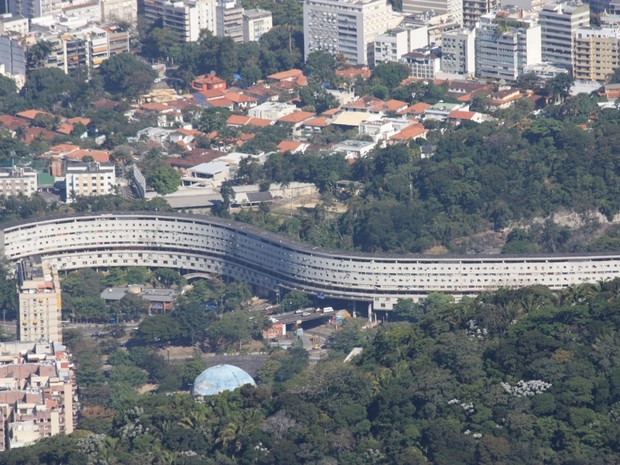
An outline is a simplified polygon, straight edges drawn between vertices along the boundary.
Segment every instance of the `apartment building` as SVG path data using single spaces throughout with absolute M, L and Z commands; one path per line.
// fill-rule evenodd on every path
M 144 15 L 147 20 L 151 22 L 162 20 L 163 27 L 174 31 L 178 34 L 182 42 L 190 42 L 197 41 L 202 30 L 206 29 L 216 34 L 216 0 L 185 0 L 173 2 L 165 0 L 144 0 Z
M 590 27 L 578 29 L 575 36 L 575 44 L 573 68 L 573 75 L 575 80 L 582 81 L 594 81 L 605 82 L 614 72 L 618 68 L 620 68 L 620 28 L 617 26 L 598 28 Z
M 4 69 L 3 74 L 12 78 L 18 76 L 22 76 L 22 79 L 25 79 L 26 69 L 26 57 L 24 48 L 18 36 L 10 36 L 0 36 L 0 64 Z
M 244 10 L 242 15 L 243 19 L 243 38 L 244 42 L 249 42 L 258 41 L 262 35 L 269 31 L 273 27 L 272 14 L 270 11 L 259 9 Z
M 0 343 L 0 452 L 30 445 L 41 439 L 59 434 L 71 434 L 74 429 L 74 422 L 77 411 L 77 398 L 75 378 L 70 357 L 63 345 L 56 341 L 43 343 L 21 342 L 10 342 Z
M 476 77 L 510 81 L 515 81 L 522 72 L 525 66 L 541 62 L 541 27 L 537 23 L 535 15 L 525 16 L 521 10 L 517 12 L 501 11 L 482 15 L 479 27 L 476 28 L 475 47 Z
M 244 11 L 242 6 L 235 0 L 219 0 L 216 5 L 216 25 L 217 35 L 221 37 L 231 37 L 235 43 L 242 43 L 244 40 L 244 32 L 243 27 L 244 23 L 243 14 Z
M 441 66 L 441 71 L 446 74 L 462 76 L 473 76 L 475 73 L 475 43 L 476 33 L 475 29 L 463 28 L 455 30 L 443 32 L 441 38 L 442 47 Z
M 589 6 L 578 1 L 564 2 L 552 3 L 545 5 L 539 13 L 539 23 L 541 27 L 542 55 L 542 60 L 557 66 L 563 67 L 572 72 L 574 43 L 574 38 L 578 29 L 589 26 L 590 18 L 590 10 Z
M 8 12 L 14 15 L 20 15 L 29 18 L 47 17 L 60 14 L 61 12 L 61 0 L 8 0 Z
M 81 163 L 70 163 L 66 169 L 65 182 L 66 202 L 71 203 L 75 197 L 85 197 L 107 195 L 113 193 L 116 183 L 115 172 L 115 168 L 113 164 L 91 163 L 79 162 Z
M 5 34 L 14 33 L 23 36 L 27 35 L 29 31 L 29 23 L 28 19 L 23 16 L 19 15 L 14 15 L 10 13 L 0 15 L 0 34 Z
M 463 25 L 468 28 L 474 28 L 482 15 L 489 13 L 500 6 L 500 0 L 463 0 L 462 13 Z
M 439 48 L 433 47 L 428 47 L 405 54 L 400 61 L 409 66 L 410 70 L 410 76 L 417 79 L 431 80 L 435 79 L 436 75 L 440 70 L 441 56 L 441 52 Z
M 428 13 L 434 16 L 438 16 L 451 14 L 461 26 L 463 22 L 463 10 L 464 4 L 463 0 L 402 0 L 402 10 L 405 15 L 414 15 L 422 13 Z
M 424 25 L 422 26 L 400 26 L 376 37 L 373 46 L 374 51 L 373 58 L 373 67 L 381 63 L 398 61 L 406 54 L 420 48 L 428 46 L 428 27 Z
M 128 23 L 132 27 L 137 27 L 137 20 L 138 6 L 136 0 L 100 0 L 102 20 L 105 23 L 111 23 L 121 21 Z
M 20 341 L 62 341 L 61 322 L 61 291 L 57 271 L 42 261 L 40 256 L 33 256 L 20 261 L 17 266 L 16 274 L 19 299 L 18 333 Z
M 29 197 L 33 195 L 37 190 L 38 186 L 37 181 L 37 173 L 29 168 L 8 168 L 4 169 L 0 169 L 0 196 L 4 197 L 22 195 Z
M 372 44 L 378 35 L 397 26 L 401 22 L 402 18 L 394 13 L 390 5 L 384 0 L 305 0 L 304 5 L 304 54 L 306 59 L 313 51 L 322 50 L 332 54 L 344 56 L 349 64 L 356 65 L 367 65 L 372 62 Z
M 109 56 L 111 56 L 122 53 L 129 53 L 129 32 L 119 26 L 111 26 L 104 28 L 107 33 L 108 52 Z

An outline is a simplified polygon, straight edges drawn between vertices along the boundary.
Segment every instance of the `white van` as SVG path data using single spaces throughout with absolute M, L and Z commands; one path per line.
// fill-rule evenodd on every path
M 324 307 L 323 309 L 323 313 L 330 313 L 334 312 L 334 311 L 333 307 Z

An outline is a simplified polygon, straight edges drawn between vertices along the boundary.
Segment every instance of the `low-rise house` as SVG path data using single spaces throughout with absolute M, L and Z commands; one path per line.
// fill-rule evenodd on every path
M 427 135 L 429 131 L 421 124 L 413 124 L 408 126 L 392 136 L 389 140 L 389 143 L 404 143 L 408 142 L 412 140 L 421 139 L 426 139 Z
M 333 125 L 351 128 L 358 128 L 365 121 L 371 119 L 371 113 L 367 112 L 353 111 L 344 111 L 336 116 L 332 122 Z
M 494 110 L 504 109 L 508 108 L 514 104 L 518 100 L 522 99 L 524 96 L 519 89 L 515 88 L 506 88 L 490 94 L 488 103 L 489 109 Z
M 318 134 L 322 132 L 330 123 L 327 117 L 323 116 L 318 116 L 305 121 L 301 124 L 301 129 L 302 135 L 308 136 L 314 134 Z
M 303 111 L 297 111 L 284 116 L 277 119 L 277 123 L 278 125 L 290 128 L 294 134 L 302 126 L 304 122 L 316 117 L 316 114 L 314 113 Z
M 109 304 L 119 302 L 128 294 L 133 294 L 140 297 L 148 303 L 148 310 L 149 314 L 156 313 L 162 314 L 173 309 L 178 293 L 175 289 L 148 288 L 132 285 L 133 286 L 105 288 L 100 295 L 101 299 Z
M 242 115 L 231 115 L 227 120 L 227 126 L 235 128 L 238 128 L 246 126 L 264 127 L 275 124 L 273 120 L 259 118 L 255 118 L 250 116 Z
M 297 107 L 288 103 L 276 102 L 266 102 L 253 108 L 249 109 L 248 114 L 251 117 L 265 119 L 275 121 L 282 117 L 298 111 Z
M 484 116 L 483 114 L 466 110 L 455 110 L 450 112 L 447 118 L 448 122 L 452 123 L 457 125 L 464 121 L 469 121 L 473 122 L 480 123 L 484 121 Z
M 400 115 L 412 117 L 422 117 L 428 108 L 432 107 L 432 105 L 424 102 L 418 102 L 397 113 Z
M 195 78 L 191 83 L 191 88 L 196 91 L 203 92 L 209 90 L 216 89 L 225 90 L 227 87 L 226 81 L 220 78 L 214 74 L 210 74 L 206 75 L 202 75 Z
M 426 109 L 424 115 L 426 119 L 431 119 L 441 121 L 445 121 L 450 113 L 455 110 L 458 110 L 466 108 L 464 105 L 451 103 L 440 102 Z
M 373 141 L 346 140 L 336 144 L 332 148 L 332 152 L 342 152 L 345 154 L 345 158 L 349 160 L 356 160 L 364 157 L 370 153 L 375 147 L 375 142 Z
M 283 140 L 278 144 L 277 148 L 278 152 L 282 153 L 289 152 L 294 154 L 299 153 L 304 153 L 308 148 L 310 144 L 303 142 L 299 141 L 287 140 Z

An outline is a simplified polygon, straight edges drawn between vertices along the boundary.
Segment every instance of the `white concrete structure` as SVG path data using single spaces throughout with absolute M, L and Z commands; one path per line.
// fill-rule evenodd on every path
M 530 65 L 524 67 L 523 72 L 525 74 L 533 74 L 541 79 L 546 80 L 551 79 L 559 74 L 569 72 L 564 68 L 558 67 L 548 63 L 542 63 Z
M 262 35 L 269 31 L 273 27 L 272 14 L 270 11 L 259 9 L 252 9 L 243 11 L 243 36 L 244 42 L 258 41 Z
M 410 67 L 410 76 L 419 79 L 435 79 L 436 75 L 440 71 L 441 59 L 438 53 L 434 50 L 427 48 L 417 50 L 404 55 L 401 59 L 402 62 Z
M 138 6 L 136 0 L 100 0 L 102 19 L 105 23 L 109 23 L 121 21 L 127 22 L 129 24 L 133 27 L 137 27 L 137 16 Z
M 323 50 L 334 55 L 342 54 L 351 65 L 367 65 L 372 63 L 372 47 L 369 47 L 379 34 L 395 27 L 401 22 L 402 18 L 394 13 L 388 3 L 384 0 L 304 0 L 304 54 L 305 58 L 314 51 Z
M 25 257 L 18 264 L 16 274 L 19 296 L 18 337 L 20 341 L 51 341 L 62 342 L 61 291 L 57 271 L 46 262 L 43 262 L 39 256 Z
M 423 26 L 401 27 L 391 30 L 379 35 L 375 40 L 373 46 L 374 50 L 373 63 L 373 67 L 380 63 L 399 61 L 403 55 L 417 49 L 428 46 L 428 26 L 424 25 Z
M 27 197 L 32 196 L 37 190 L 37 173 L 29 168 L 11 168 L 7 169 L 0 169 L 0 196 L 16 196 L 21 194 Z
M 88 163 L 71 163 L 66 170 L 65 182 L 66 202 L 71 203 L 75 197 L 84 197 L 106 195 L 113 193 L 116 183 L 115 172 L 115 168 L 113 164 Z
M 609 280 L 620 276 L 620 254 L 539 255 L 521 256 L 463 256 L 368 254 L 323 249 L 291 241 L 248 225 L 214 217 L 152 212 L 154 213 L 104 214 L 39 220 L 5 228 L 2 241 L 4 255 L 9 261 L 16 262 L 27 257 L 39 255 L 59 271 L 91 267 L 134 266 L 167 267 L 199 273 L 215 273 L 230 276 L 274 291 L 281 288 L 298 289 L 311 294 L 323 293 L 326 297 L 371 302 L 375 309 L 391 309 L 399 298 L 421 298 L 432 292 L 445 292 L 455 296 L 472 295 L 504 287 L 513 288 L 534 285 L 543 285 L 558 289 L 581 283 Z
M 0 15 L 0 34 L 4 34 L 13 33 L 23 36 L 27 35 L 29 32 L 29 23 L 28 19 L 23 16 L 19 15 L 14 15 L 10 13 L 5 13 L 7 14 Z
M 441 38 L 442 47 L 441 66 L 441 71 L 446 74 L 462 76 L 473 76 L 475 72 L 475 38 L 476 36 L 475 29 L 462 28 L 457 30 L 447 31 L 443 32 Z
M 588 4 L 583 4 L 579 1 L 572 1 L 574 2 L 552 3 L 545 5 L 539 14 L 539 22 L 541 26 L 542 54 L 542 60 L 557 66 L 563 67 L 572 72 L 574 43 L 574 39 L 577 29 L 589 26 L 590 18 L 590 10 Z
M 535 16 L 524 16 L 522 11 L 509 15 L 502 13 L 489 13 L 481 17 L 480 26 L 476 28 L 476 76 L 481 78 L 502 79 L 509 81 L 515 81 L 522 72 L 525 66 L 540 63 L 541 59 L 541 26 L 537 24 Z
M 453 16 L 459 24 L 463 24 L 463 0 L 403 0 L 402 5 L 402 11 L 407 15 L 412 15 L 429 12 L 434 16 L 437 16 L 449 14 Z
M 264 102 L 264 103 L 248 110 L 248 116 L 255 118 L 259 118 L 274 121 L 285 116 L 298 111 L 297 107 L 291 104 L 280 102 Z
M 164 27 L 175 31 L 183 42 L 192 42 L 198 40 L 201 30 L 206 29 L 216 34 L 216 0 L 182 0 L 174 2 L 170 2 L 165 0 L 144 0 L 144 14 L 147 20 L 154 21 L 161 19 Z

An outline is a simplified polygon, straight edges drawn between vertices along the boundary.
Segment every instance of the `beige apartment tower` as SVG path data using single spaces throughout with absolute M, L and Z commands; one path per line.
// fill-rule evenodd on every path
M 20 261 L 17 266 L 17 281 L 19 297 L 19 308 L 18 331 L 20 341 L 53 341 L 62 342 L 61 321 L 61 291 L 57 272 L 42 260 L 40 256 L 34 256 Z
M 606 82 L 616 69 L 620 67 L 620 29 L 617 27 L 595 28 L 590 27 L 578 29 L 575 38 L 575 43 L 573 73 L 575 80 L 582 81 L 593 81 Z

